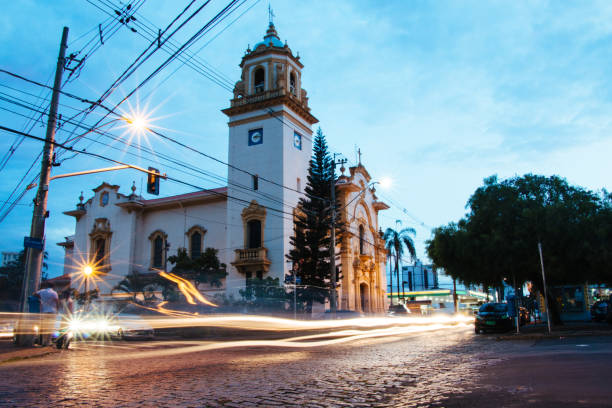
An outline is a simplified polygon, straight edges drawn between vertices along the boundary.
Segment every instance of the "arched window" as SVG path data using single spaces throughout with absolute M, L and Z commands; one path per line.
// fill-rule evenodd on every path
M 153 267 L 157 268 L 161 268 L 163 265 L 163 247 L 164 242 L 162 237 L 161 236 L 157 236 L 154 240 L 153 259 Z
M 165 267 L 166 255 L 166 251 L 169 246 L 167 242 L 167 234 L 160 230 L 157 230 L 150 235 L 149 239 L 151 243 L 151 255 L 150 262 L 151 268 L 157 268 L 162 269 Z
M 194 259 L 199 258 L 202 252 L 202 235 L 197 231 L 191 235 L 190 240 L 190 248 L 191 258 Z
M 360 225 L 359 228 L 359 252 L 362 256 L 364 253 L 364 229 L 363 225 Z
M 105 262 L 106 243 L 106 239 L 102 238 L 98 238 L 95 242 L 95 254 L 94 256 L 95 264 L 100 266 L 104 264 Z
M 297 91 L 296 90 L 297 85 L 295 73 L 294 75 L 293 71 L 290 75 L 290 92 L 294 95 L 296 95 Z
M 255 70 L 254 75 L 254 87 L 255 93 L 259 93 L 264 91 L 265 87 L 265 73 L 264 69 L 260 67 Z
M 90 262 L 94 263 L 97 271 L 100 272 L 107 273 L 111 270 L 110 255 L 110 248 L 112 233 L 108 219 L 104 218 L 97 218 L 95 221 L 94 226 L 90 234 L 90 253 L 89 258 Z
M 187 237 L 189 248 L 189 256 L 193 259 L 199 258 L 203 252 L 204 244 L 204 238 L 207 231 L 202 226 L 198 225 L 193 225 L 185 234 Z
M 247 238 L 248 236 L 247 247 L 248 249 L 259 248 L 262 246 L 261 233 L 261 220 L 251 220 L 247 222 Z

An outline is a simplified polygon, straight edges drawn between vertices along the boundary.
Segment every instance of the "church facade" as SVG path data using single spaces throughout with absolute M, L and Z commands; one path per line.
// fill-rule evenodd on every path
M 197 257 L 208 247 L 217 248 L 220 260 L 227 265 L 228 274 L 220 288 L 211 287 L 203 291 L 208 295 L 221 294 L 238 298 L 238 292 L 255 279 L 270 277 L 277 278 L 282 282 L 291 269 L 286 257 L 290 250 L 296 206 L 303 195 L 312 149 L 312 125 L 318 122 L 311 112 L 306 91 L 302 87 L 301 74 L 304 67 L 288 46 L 280 41 L 274 25 L 270 25 L 262 41 L 246 51 L 240 64 L 242 72 L 229 107 L 222 111 L 228 116 L 228 187 L 161 198 L 145 199 L 137 194 L 134 184 L 129 194 L 120 193 L 120 186 L 105 183 L 93 189 L 93 195 L 86 200 L 82 195 L 75 209 L 64 212 L 76 220 L 75 234 L 59 244 L 65 248 L 65 273 L 72 273 L 84 262 L 97 262 L 101 298 L 110 298 L 112 289 L 124 276 L 135 273 L 146 274 L 159 270 L 172 270 L 167 258 L 184 247 L 190 256 Z M 378 212 L 389 207 L 377 199 L 368 171 L 360 163 L 347 170 L 343 168 L 337 182 L 342 219 L 347 233 L 336 249 L 343 277 L 338 292 L 339 308 L 378 314 L 386 309 L 385 249 L 379 233 Z

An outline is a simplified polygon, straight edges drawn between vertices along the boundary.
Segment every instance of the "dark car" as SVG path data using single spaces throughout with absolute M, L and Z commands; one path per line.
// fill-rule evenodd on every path
M 391 305 L 389 308 L 387 315 L 390 316 L 402 316 L 404 317 L 410 315 L 411 313 L 410 309 L 404 305 L 400 304 L 396 305 Z
M 605 300 L 601 300 L 594 303 L 591 308 L 590 312 L 592 321 L 601 322 L 605 321 L 609 311 L 610 311 L 610 301 Z
M 512 324 L 513 320 L 508 311 L 508 304 L 504 303 L 484 303 L 479 309 L 475 319 L 475 333 L 491 331 L 508 331 L 512 329 Z

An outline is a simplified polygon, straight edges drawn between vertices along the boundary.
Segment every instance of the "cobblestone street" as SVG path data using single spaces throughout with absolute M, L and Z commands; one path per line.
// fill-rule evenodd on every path
M 504 360 L 538 354 L 555 354 L 576 351 L 592 354 L 598 361 L 603 354 L 610 362 L 611 342 L 602 342 L 596 347 L 571 345 L 534 347 L 533 341 L 500 342 L 489 336 L 475 336 L 471 327 L 450 327 L 436 331 L 400 337 L 362 340 L 350 343 L 311 348 L 245 347 L 164 355 L 169 350 L 180 350 L 203 343 L 193 341 L 171 342 L 116 342 L 111 344 L 77 343 L 73 349 L 62 353 L 0 366 L 0 400 L 4 406 L 132 406 L 144 407 L 173 406 L 239 407 L 260 406 L 340 407 L 347 406 L 410 407 L 539 406 L 547 406 L 533 394 L 533 388 L 487 382 L 484 374 Z

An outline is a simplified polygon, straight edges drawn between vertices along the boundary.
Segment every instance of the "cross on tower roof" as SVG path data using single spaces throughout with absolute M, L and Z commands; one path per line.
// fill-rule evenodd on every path
M 270 2 L 268 6 L 269 24 L 272 25 L 273 25 L 273 19 L 275 16 L 275 15 L 271 7 Z

